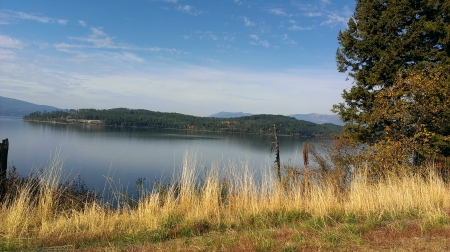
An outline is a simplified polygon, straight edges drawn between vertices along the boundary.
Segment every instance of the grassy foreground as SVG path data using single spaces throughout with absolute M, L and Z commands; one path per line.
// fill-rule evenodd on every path
M 129 205 L 124 199 L 117 208 L 111 208 L 108 204 L 92 201 L 81 205 L 73 200 L 65 198 L 61 184 L 62 162 L 56 158 L 47 170 L 30 182 L 8 195 L 8 200 L 0 206 L 0 251 L 46 248 L 56 250 L 77 251 L 81 250 L 98 251 L 171 251 L 176 250 L 199 251 L 284 251 L 351 250 L 406 249 L 414 250 L 420 248 L 431 251 L 445 251 L 450 249 L 450 187 L 430 171 L 426 177 L 412 176 L 390 177 L 382 181 L 370 182 L 362 173 L 352 179 L 346 190 L 340 190 L 325 178 L 305 185 L 301 179 L 281 186 L 269 172 L 257 180 L 246 163 L 235 164 L 229 163 L 224 168 L 214 164 L 209 174 L 200 179 L 196 158 L 186 155 L 180 175 L 171 186 L 162 186 L 150 192 L 143 192 L 139 201 Z

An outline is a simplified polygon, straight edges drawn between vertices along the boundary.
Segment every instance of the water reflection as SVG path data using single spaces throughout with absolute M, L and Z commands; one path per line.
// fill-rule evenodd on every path
M 202 167 L 210 167 L 212 162 L 218 161 L 224 163 L 232 159 L 236 162 L 248 161 L 250 166 L 256 169 L 263 167 L 272 166 L 275 156 L 270 154 L 270 145 L 274 138 L 266 135 L 202 132 L 169 130 L 142 128 L 129 128 L 92 125 L 72 125 L 34 122 L 25 122 L 20 118 L 14 118 L 0 117 L 0 139 L 10 138 L 9 165 L 17 167 L 20 173 L 27 174 L 32 167 L 39 168 L 47 165 L 51 156 L 57 149 L 61 149 L 61 153 L 65 156 L 65 168 L 73 176 L 80 174 L 90 187 L 94 187 L 101 190 L 105 183 L 105 177 L 109 176 L 127 186 L 132 187 L 138 178 L 148 178 L 147 181 L 170 177 L 180 168 L 186 150 L 197 154 L 197 158 Z M 297 137 L 279 136 L 282 162 L 302 163 L 301 150 L 303 141 L 322 142 L 326 139 L 310 139 Z

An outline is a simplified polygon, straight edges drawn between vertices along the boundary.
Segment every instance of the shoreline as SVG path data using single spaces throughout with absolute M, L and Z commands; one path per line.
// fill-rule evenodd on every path
M 108 127 L 132 128 L 158 129 L 169 130 L 185 131 L 202 132 L 237 134 L 263 135 L 267 136 L 272 134 L 263 133 L 265 134 L 256 133 L 252 133 L 235 131 L 218 131 L 203 129 L 190 129 L 168 128 L 164 128 L 145 126 L 132 126 L 110 125 L 105 124 L 100 120 L 75 119 L 69 119 L 74 121 L 69 122 L 53 121 L 29 120 L 23 119 L 24 121 L 31 122 L 49 123 L 54 124 L 77 125 L 90 125 Z M 312 138 L 332 138 L 332 136 L 303 136 L 299 134 L 278 134 L 278 136 L 289 137 Z

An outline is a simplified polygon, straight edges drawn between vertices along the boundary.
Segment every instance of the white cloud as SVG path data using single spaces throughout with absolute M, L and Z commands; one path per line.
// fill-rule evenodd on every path
M 141 51 L 160 52 L 164 52 L 174 54 L 180 54 L 183 52 L 179 50 L 174 48 L 151 47 L 138 47 L 130 45 L 114 45 L 116 44 L 110 45 L 107 44 L 103 47 L 101 43 L 92 45 L 86 44 L 74 44 L 62 43 L 53 44 L 54 48 L 59 51 L 64 52 L 80 55 L 81 54 L 79 51 L 75 51 L 72 49 L 83 48 L 95 48 L 100 49 L 104 48 L 107 49 L 111 49 Z M 89 41 L 89 38 L 72 38 L 77 39 L 81 41 Z
M 90 28 L 91 34 L 85 37 L 69 37 L 69 39 L 78 41 L 86 43 L 82 44 L 74 44 L 62 43 L 54 44 L 54 47 L 58 50 L 62 51 L 66 51 L 71 48 L 103 48 L 114 49 L 137 50 L 161 50 L 154 48 L 139 48 L 131 45 L 119 44 L 114 43 L 114 37 L 111 37 L 104 32 L 101 28 L 92 27 Z
M 196 16 L 201 14 L 204 12 L 197 10 L 194 6 L 188 5 L 184 5 L 186 6 L 178 6 L 177 9 L 178 11 L 192 15 Z
M 251 34 L 250 37 L 252 39 L 249 43 L 249 44 L 254 45 L 261 45 L 267 48 L 270 45 L 268 41 L 266 40 L 262 40 L 259 38 L 260 37 L 254 34 Z
M 210 58 L 205 57 L 201 59 L 204 61 L 210 63 L 218 63 L 221 61 L 219 60 L 218 60 Z
M 320 12 L 308 12 L 304 14 L 305 16 L 310 17 L 317 17 L 322 16 L 322 13 Z
M 23 49 L 27 44 L 17 39 L 15 39 L 5 35 L 0 35 L 0 47 L 18 49 Z
M 0 59 L 3 61 L 14 60 L 18 57 L 16 57 L 16 53 L 14 51 L 10 50 L 0 49 Z
M 196 31 L 195 33 L 199 35 L 199 39 L 204 39 L 216 41 L 218 40 L 218 36 L 214 35 L 211 31 L 202 32 L 204 31 Z
M 106 34 L 99 28 L 94 28 L 96 27 L 92 28 L 91 29 L 91 30 L 93 34 L 92 33 L 91 37 L 99 37 L 106 36 Z
M 308 3 L 300 3 L 292 2 L 292 5 L 296 7 L 300 10 L 306 12 L 316 11 L 320 8 L 318 6 Z
M 336 13 L 337 12 L 329 12 L 327 16 L 327 20 L 322 22 L 321 25 L 334 26 L 338 25 L 339 24 L 346 26 L 348 21 L 349 15 L 348 17 L 344 15 Z
M 297 31 L 308 30 L 312 30 L 312 27 L 305 27 L 294 24 L 295 25 L 290 26 L 288 29 L 288 30 Z
M 244 22 L 245 26 L 255 26 L 255 23 L 250 21 L 250 19 L 246 17 L 241 18 L 245 21 Z
M 269 43 L 267 40 L 262 40 L 261 42 L 260 40 L 260 44 L 267 48 L 267 46 L 268 48 L 270 44 Z
M 25 20 L 29 20 L 36 21 L 42 23 L 57 23 L 61 25 L 66 25 L 68 21 L 69 20 L 51 18 L 49 17 L 36 15 L 18 11 L 20 12 L 15 11 L 7 10 L 2 9 L 0 15 L 2 16 L 2 20 L 1 23 L 3 24 L 7 24 L 11 23 L 8 20 L 20 19 Z
M 48 17 L 41 17 L 29 14 L 22 12 L 16 12 L 19 18 L 20 17 L 21 19 L 25 19 L 37 21 L 43 23 L 47 23 L 52 22 L 53 19 L 52 19 Z
M 119 54 L 119 59 L 121 59 L 123 60 L 135 62 L 142 63 L 145 61 L 143 58 L 139 57 L 134 54 L 128 52 L 124 52 L 124 53 Z
M 81 20 L 78 21 L 78 22 L 81 26 L 86 27 L 87 25 L 87 23 L 85 21 Z
M 264 25 L 258 27 L 259 32 L 264 33 L 269 33 L 271 30 L 271 26 L 262 26 Z
M 291 17 L 293 15 L 291 14 L 287 14 L 283 9 L 279 8 L 272 8 L 274 9 L 270 9 L 269 12 L 276 15 L 283 16 Z
M 226 41 L 230 41 L 231 42 L 235 41 L 236 37 L 233 35 L 226 35 L 222 38 Z
M 73 39 L 84 42 L 92 43 L 93 47 L 102 48 L 115 48 L 114 41 L 113 43 L 113 38 L 106 35 L 101 29 L 92 27 L 91 30 L 92 34 L 90 36 L 86 37 L 71 37 L 71 39 Z
M 297 42 L 290 38 L 287 34 L 283 34 L 281 37 L 281 41 L 282 40 L 284 44 L 293 44 L 293 45 L 297 44 Z
M 259 40 L 259 37 L 257 35 L 253 34 L 251 34 L 250 37 L 255 40 Z
M 104 32 L 101 28 L 92 27 L 90 29 L 91 33 L 87 36 L 83 37 L 69 37 L 69 39 L 74 40 L 81 42 L 82 43 L 65 43 L 65 42 L 53 44 L 53 47 L 57 50 L 63 52 L 74 54 L 79 56 L 84 54 L 80 52 L 73 49 L 89 48 L 104 49 L 110 49 L 125 50 L 138 51 L 161 52 L 165 52 L 175 54 L 181 53 L 181 51 L 173 48 L 151 47 L 139 47 L 131 45 L 125 44 L 118 44 L 114 42 L 115 38 L 110 36 Z M 79 59 L 84 59 L 84 57 L 80 57 Z

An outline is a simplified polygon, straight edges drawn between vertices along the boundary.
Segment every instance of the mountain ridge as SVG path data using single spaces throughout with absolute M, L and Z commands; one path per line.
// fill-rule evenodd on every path
M 3 116 L 9 116 L 22 117 L 29 114 L 37 111 L 42 112 L 46 111 L 49 112 L 57 110 L 61 110 L 60 109 L 52 106 L 44 105 L 40 105 L 20 100 L 6 97 L 0 96 L 0 115 Z
M 342 126 L 343 124 L 338 115 L 328 114 L 308 113 L 310 114 L 292 114 L 287 116 L 292 117 L 293 117 L 298 120 L 302 120 L 315 123 L 318 124 L 324 124 L 329 123 L 337 125 Z M 254 115 L 254 114 L 242 112 L 228 112 L 222 111 L 209 116 L 207 117 L 226 118 L 235 118 Z
M 307 114 L 296 114 L 288 115 L 295 118 L 298 120 L 303 120 L 313 122 L 319 124 L 331 123 L 332 124 L 343 126 L 344 124 L 340 119 L 338 115 L 322 114 L 314 113 L 311 113 Z

